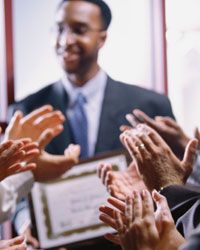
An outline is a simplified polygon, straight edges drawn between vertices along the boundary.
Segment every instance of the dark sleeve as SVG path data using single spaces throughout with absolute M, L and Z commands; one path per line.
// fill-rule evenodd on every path
M 174 116 L 172 108 L 171 103 L 168 97 L 164 96 L 162 96 L 162 100 L 160 101 L 160 105 L 162 116 L 167 116 L 173 118 L 175 121 L 175 116 Z
M 167 199 L 173 218 L 176 224 L 176 226 L 179 232 L 187 239 L 189 236 L 192 230 L 193 230 L 197 227 L 200 222 L 200 188 L 197 186 L 183 186 L 174 185 L 164 188 L 161 192 L 161 194 L 165 196 Z
M 198 226 L 191 234 L 191 235 L 188 240 L 188 243 L 180 248 L 180 250 L 199 250 L 200 248 L 200 226 Z
M 197 155 L 195 162 L 193 166 L 193 170 L 187 181 L 188 185 L 189 184 L 199 185 L 200 187 L 200 174 L 199 176 L 200 170 L 200 153 L 198 150 Z
M 29 110 L 27 105 L 25 104 L 27 103 L 20 102 L 18 103 L 13 103 L 13 104 L 9 106 L 8 111 L 7 121 L 9 122 L 11 118 L 15 112 L 15 111 L 19 110 L 23 112 L 24 115 L 28 114 L 29 112 L 30 114 L 30 110 Z

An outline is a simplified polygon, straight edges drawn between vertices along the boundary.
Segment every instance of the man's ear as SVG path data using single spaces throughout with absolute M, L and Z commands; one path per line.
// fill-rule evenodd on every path
M 98 47 L 100 50 L 103 46 L 106 40 L 107 36 L 107 31 L 101 31 L 99 35 L 99 42 Z

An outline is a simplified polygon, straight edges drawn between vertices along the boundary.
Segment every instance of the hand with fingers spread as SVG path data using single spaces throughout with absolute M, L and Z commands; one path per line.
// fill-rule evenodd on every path
M 28 250 L 28 249 L 25 242 L 25 238 L 23 236 L 19 236 L 12 239 L 6 240 L 0 240 L 0 249 L 3 250 Z
M 103 163 L 99 164 L 98 169 L 97 168 L 98 175 L 102 182 L 107 188 L 107 189 L 111 196 L 113 196 L 121 200 L 125 200 L 126 196 L 131 194 L 134 189 L 137 190 L 143 190 L 145 187 L 144 183 L 140 175 L 139 174 L 134 161 L 133 160 L 126 170 L 122 171 L 115 171 L 112 169 L 112 165 L 110 164 Z
M 107 234 L 106 237 L 109 240 L 117 244 L 121 245 L 123 250 L 177 250 L 179 246 L 185 243 L 185 240 L 176 229 L 175 225 L 173 220 L 166 200 L 164 196 L 160 195 L 157 191 L 153 191 L 152 195 L 157 207 L 155 213 L 152 199 L 150 193 L 146 190 L 141 191 L 143 192 L 134 191 L 132 197 L 128 196 L 126 199 L 125 203 L 114 198 L 109 198 L 109 202 L 115 207 L 115 209 L 105 206 L 101 206 L 100 209 L 101 212 L 100 219 L 105 223 L 117 230 L 118 234 L 117 235 Z
M 34 141 L 38 141 L 42 133 L 44 133 L 48 129 L 52 129 L 54 132 L 55 128 L 57 133 L 57 129 L 62 128 L 62 123 L 63 123 L 65 119 L 61 112 L 59 111 L 53 111 L 53 110 L 52 106 L 48 105 L 46 105 L 33 111 L 29 114 L 25 116 L 24 117 L 21 111 L 16 111 L 11 120 L 5 132 L 5 139 L 11 139 L 30 138 Z
M 173 184 L 178 184 L 183 185 L 186 181 L 192 170 L 193 164 L 196 157 L 197 141 L 196 139 L 190 140 L 186 148 L 182 162 L 176 157 L 169 147 L 156 131 L 144 124 L 140 124 L 134 129 L 126 131 L 119 136 L 122 142 L 127 149 L 132 158 L 136 159 L 139 170 L 143 178 L 145 184 L 149 190 L 157 189 L 158 190 L 163 187 Z
M 157 209 L 155 213 L 152 199 L 150 194 L 147 190 L 143 190 L 141 194 L 135 190 L 133 198 L 127 197 L 126 201 L 125 210 L 126 224 L 124 224 L 121 213 L 115 211 L 115 220 L 120 242 L 124 250 L 166 250 L 178 250 L 179 247 L 186 242 L 185 240 L 176 229 L 175 225 L 173 220 L 165 198 L 155 191 L 153 193 L 153 198 L 157 205 Z
M 176 155 L 180 158 L 182 157 L 186 146 L 188 143 L 190 139 L 183 130 L 177 123 L 175 120 L 169 117 L 164 117 L 158 116 L 153 119 L 140 110 L 139 109 L 135 109 L 134 111 L 133 109 L 133 114 L 129 114 L 126 117 L 130 124 L 134 127 L 136 126 L 138 122 L 147 124 L 149 126 L 158 132 L 160 135 L 167 143 L 171 148 Z M 131 122 L 133 121 L 131 120 L 135 121 L 137 122 Z
M 30 138 L 34 141 L 37 141 L 39 145 L 40 153 L 34 162 L 38 165 L 33 171 L 34 176 L 36 181 L 47 181 L 58 177 L 68 170 L 77 163 L 80 153 L 80 147 L 77 145 L 71 145 L 65 150 L 64 155 L 54 155 L 47 153 L 44 149 L 49 142 L 55 137 L 62 132 L 63 128 L 62 124 L 65 119 L 60 111 L 53 111 L 53 108 L 49 105 L 47 105 L 42 107 L 35 110 L 29 114 L 23 117 L 22 113 L 18 111 L 15 113 L 5 133 L 5 137 L 11 139 L 16 139 L 25 137 L 25 136 Z
M 11 175 L 21 172 L 22 172 L 35 169 L 36 165 L 35 163 L 27 163 L 31 160 L 39 155 L 38 143 L 32 143 L 30 139 L 22 139 L 24 140 L 20 140 L 12 141 L 10 140 L 0 144 L 0 181 Z
M 109 197 L 107 201 L 113 206 L 111 207 L 110 207 L 106 205 L 101 205 L 99 208 L 100 213 L 99 218 L 101 221 L 116 230 L 117 230 L 117 227 L 115 219 L 115 213 L 116 211 L 120 211 L 124 222 L 126 225 L 126 219 L 124 215 L 125 213 L 125 202 L 113 197 Z M 115 234 L 107 233 L 105 236 L 106 239 L 114 243 L 120 245 L 119 236 Z

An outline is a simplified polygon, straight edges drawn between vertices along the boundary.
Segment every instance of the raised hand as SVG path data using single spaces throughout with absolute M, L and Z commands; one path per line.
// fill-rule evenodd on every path
M 39 154 L 38 144 L 36 143 L 32 143 L 30 139 L 22 139 L 24 140 L 20 140 L 12 141 L 10 140 L 1 144 L 0 145 L 0 181 L 9 176 L 17 173 L 35 169 L 36 165 L 35 163 L 26 163 L 28 162 L 32 159 L 38 156 Z
M 53 179 L 58 177 L 68 170 L 77 163 L 80 153 L 80 147 L 76 145 L 71 145 L 65 150 L 64 155 L 53 155 L 48 153 L 44 151 L 45 146 L 55 137 L 62 132 L 63 128 L 62 124 L 65 119 L 60 111 L 53 111 L 53 109 L 50 105 L 46 105 L 32 112 L 24 117 L 21 112 L 17 111 L 14 115 L 5 133 L 5 138 L 16 139 L 26 137 L 30 137 L 33 141 L 37 141 L 39 145 L 40 153 L 35 162 L 38 166 L 33 171 L 34 176 L 37 181 L 45 181 Z
M 176 155 L 180 158 L 182 157 L 186 146 L 190 139 L 185 133 L 181 127 L 179 126 L 175 120 L 169 117 L 164 117 L 158 116 L 153 119 L 146 115 L 145 113 L 138 109 L 134 109 L 136 110 L 133 110 L 133 114 L 129 114 L 129 118 L 128 120 L 132 125 L 131 120 L 131 115 L 139 122 L 147 124 L 149 126 L 158 132 L 160 135 L 167 143 Z
M 139 174 L 136 166 L 133 160 L 126 170 L 122 171 L 113 171 L 112 166 L 113 165 L 104 163 L 99 164 L 97 171 L 98 175 L 102 182 L 106 187 L 111 196 L 113 196 L 121 200 L 125 200 L 125 196 L 132 194 L 133 190 L 141 190 L 145 188 L 144 182 Z
M 105 237 L 111 241 L 121 245 L 123 250 L 147 250 L 145 249 L 152 250 L 178 250 L 179 246 L 185 243 L 185 240 L 176 229 L 175 225 L 165 198 L 154 190 L 152 195 L 157 207 L 156 211 L 154 213 L 154 208 L 151 196 L 147 190 L 143 190 L 142 192 L 134 191 L 132 197 L 130 196 L 127 197 L 125 202 L 120 201 L 114 198 L 109 198 L 109 202 L 115 207 L 115 209 L 105 206 L 101 206 L 100 209 L 101 212 L 100 219 L 105 223 L 117 230 L 118 234 L 114 235 L 109 234 Z
M 121 214 L 117 211 L 115 214 L 115 218 L 120 241 L 121 245 L 124 250 L 146 250 L 144 249 L 153 250 L 160 250 L 158 249 L 167 250 L 177 250 L 181 245 L 185 243 L 185 240 L 176 229 L 175 225 L 165 198 L 158 193 L 154 191 L 153 197 L 157 205 L 157 209 L 155 213 L 152 199 L 150 194 L 147 190 L 143 190 L 142 194 L 136 191 L 133 198 L 127 196 L 126 203 L 125 214 L 126 216 L 127 224 L 124 224 L 122 218 Z
M 29 114 L 24 117 L 21 111 L 16 111 L 9 124 L 5 132 L 5 139 L 13 139 L 26 138 L 30 138 L 34 141 L 36 141 L 40 140 L 41 133 L 46 133 L 44 132 L 48 129 L 53 129 L 57 128 L 61 126 L 65 119 L 61 112 L 59 111 L 53 111 L 53 110 L 52 106 L 48 105 L 46 105 L 42 107 L 35 110 Z
M 3 250 L 28 250 L 27 246 L 26 245 L 24 236 L 19 236 L 12 239 L 6 240 L 0 240 L 0 249 Z
M 134 159 L 136 159 L 139 170 L 148 189 L 153 190 L 154 188 L 158 190 L 163 187 L 173 184 L 179 184 L 183 185 L 186 181 L 192 170 L 193 164 L 196 156 L 195 155 L 198 143 L 196 139 L 190 140 L 185 150 L 185 152 L 182 162 L 177 158 L 169 147 L 156 131 L 144 124 L 140 124 L 134 129 L 123 132 L 120 137 L 122 142 L 127 149 L 130 155 Z

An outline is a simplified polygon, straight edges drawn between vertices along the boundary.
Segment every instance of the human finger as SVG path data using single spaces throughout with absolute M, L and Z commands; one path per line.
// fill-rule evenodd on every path
M 134 128 L 139 124 L 138 118 L 137 120 L 136 116 L 133 115 L 135 114 L 126 114 L 126 116 L 125 117 L 128 122 L 129 122 L 133 129 Z
M 53 111 L 55 112 L 48 113 L 40 117 L 34 121 L 34 126 L 37 126 L 35 127 L 41 130 L 43 130 L 47 128 L 54 128 L 54 127 L 59 125 L 65 121 L 65 117 L 64 116 L 60 111 Z
M 41 107 L 37 109 L 36 109 L 24 117 L 21 122 L 23 124 L 29 123 L 33 123 L 37 118 L 52 111 L 53 109 L 54 108 L 50 105 L 45 105 Z
M 116 234 L 114 234 L 108 233 L 104 235 L 105 238 L 115 244 L 120 245 L 120 240 L 118 235 Z
M 128 196 L 127 195 L 126 200 L 125 215 L 127 219 L 127 223 L 129 229 L 130 228 L 133 220 L 133 201 L 132 197 Z
M 21 163 L 17 163 L 15 164 L 14 164 L 7 169 L 7 176 L 9 176 L 17 173 L 29 171 L 34 170 L 36 168 L 36 164 L 34 163 L 25 164 Z
M 116 230 L 117 229 L 116 224 L 116 223 L 115 219 L 106 214 L 102 213 L 100 213 L 99 218 L 102 222 L 111 227 L 115 229 Z
M 129 153 L 129 154 L 133 160 L 136 160 L 138 164 L 141 164 L 142 162 L 142 157 L 141 153 L 139 149 L 139 145 L 140 146 L 144 144 L 138 139 L 139 140 L 135 139 L 134 140 L 133 142 L 133 137 L 131 137 L 127 136 L 125 139 L 125 146 Z M 134 138 L 136 138 L 135 135 Z
M 5 131 L 5 138 L 3 138 L 7 140 L 10 139 L 16 139 L 18 134 L 18 129 L 20 129 L 19 125 L 20 123 L 20 121 L 23 117 L 23 113 L 21 111 L 17 110 L 12 117 Z
M 119 236 L 123 236 L 124 235 L 126 230 L 126 226 L 124 224 L 122 219 L 121 214 L 119 211 L 115 211 L 114 215 L 115 215 L 116 228 L 118 232 Z
M 186 173 L 185 172 L 185 177 L 184 181 L 186 181 L 188 176 L 189 176 L 192 171 L 193 165 L 196 158 L 196 152 L 198 145 L 198 141 L 195 139 L 191 139 L 193 140 L 190 140 L 186 147 L 184 155 L 182 162 L 183 168 L 185 169 Z
M 121 125 L 119 128 L 120 131 L 122 132 L 132 129 L 132 127 L 127 125 Z
M 150 217 L 154 217 L 154 210 L 153 203 L 151 195 L 147 190 L 143 190 L 142 193 L 142 203 L 143 217 L 147 216 Z
M 108 202 L 116 208 L 120 210 L 120 211 L 124 213 L 125 211 L 125 202 L 122 201 L 114 197 L 109 197 L 107 200 Z
M 109 185 L 111 185 L 113 179 L 114 173 L 113 175 L 113 170 L 108 170 L 106 174 L 105 181 L 105 186 L 108 188 Z
M 13 146 L 14 142 L 14 141 L 9 140 L 7 141 L 6 141 L 0 144 L 0 154 L 7 149 L 11 147 L 12 144 Z
M 119 186 L 112 184 L 113 185 L 108 185 L 107 189 L 109 193 L 112 197 L 114 197 L 119 200 L 124 201 L 126 196 L 126 193 L 123 192 Z
M 59 125 L 54 128 L 49 129 L 51 128 L 49 128 L 44 131 L 40 136 L 38 140 L 38 142 L 40 150 L 44 149 L 50 142 L 50 141 L 62 132 L 64 128 L 62 125 Z
M 110 164 L 105 163 L 101 170 L 101 179 L 103 184 L 105 185 L 105 181 L 107 174 L 111 169 L 112 171 L 112 165 Z
M 141 196 L 138 191 L 134 190 L 136 191 L 133 191 L 134 198 L 133 201 L 133 216 L 134 220 L 137 219 L 141 219 L 142 217 L 142 201 Z
M 145 123 L 155 129 L 156 128 L 156 124 L 155 121 L 142 111 L 138 109 L 134 109 L 133 112 L 134 115 L 138 120 L 139 121 L 142 123 Z

